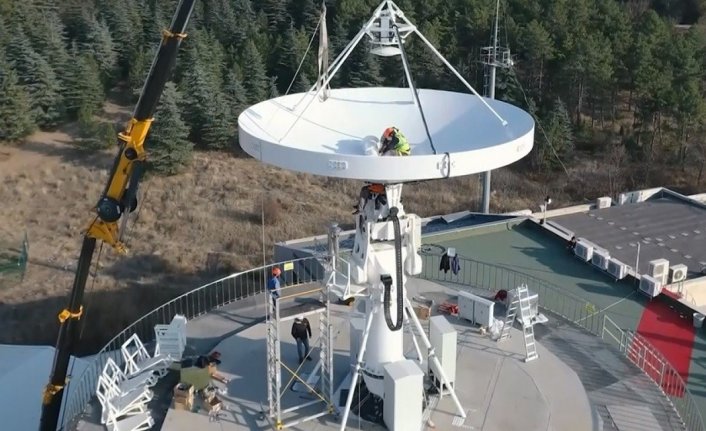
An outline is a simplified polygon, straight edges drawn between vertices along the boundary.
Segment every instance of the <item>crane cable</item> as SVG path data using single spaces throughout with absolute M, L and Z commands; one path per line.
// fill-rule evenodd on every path
M 552 152 L 566 174 L 568 178 L 572 177 L 566 167 L 562 161 L 547 135 L 545 130 L 540 121 L 538 116 L 533 113 L 530 113 L 535 120 L 537 124 L 539 129 Z M 522 94 L 526 104 L 529 107 L 530 106 L 529 99 L 521 83 L 517 77 L 514 66 L 512 66 L 508 69 L 512 72 L 509 74 L 517 84 Z
M 320 26 L 322 21 L 323 17 L 319 19 L 319 20 L 310 40 L 306 50 L 292 79 L 284 95 L 288 95 L 298 75 L 312 45 L 315 37 Z

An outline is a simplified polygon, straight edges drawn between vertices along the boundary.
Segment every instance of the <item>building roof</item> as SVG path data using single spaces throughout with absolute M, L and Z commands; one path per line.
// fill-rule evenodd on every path
M 2 427 L 8 430 L 33 430 L 39 428 L 41 413 L 43 390 L 48 381 L 54 358 L 55 348 L 47 346 L 0 345 L 0 401 L 0 416 L 3 420 Z M 68 368 L 73 376 L 80 376 L 90 363 L 83 359 L 72 358 Z M 69 398 L 74 389 L 69 385 L 64 401 Z
M 638 273 L 647 273 L 649 261 L 657 259 L 667 259 L 670 265 L 683 264 L 688 266 L 688 278 L 698 277 L 706 267 L 706 206 L 667 190 L 644 201 L 554 217 L 551 221 L 571 231 L 579 238 L 583 237 L 592 243 L 608 251 L 611 256 L 626 264 L 634 267 L 638 258 L 637 245 L 640 244 L 639 266 Z

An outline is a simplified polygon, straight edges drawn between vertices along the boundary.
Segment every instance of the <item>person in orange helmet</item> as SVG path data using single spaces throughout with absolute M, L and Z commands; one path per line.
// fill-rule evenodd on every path
M 381 144 L 378 153 L 380 155 L 405 156 L 410 155 L 411 149 L 408 141 L 399 129 L 395 127 L 387 127 L 384 131 L 380 139 Z M 376 210 L 387 203 L 387 198 L 385 192 L 385 188 L 383 184 L 373 183 L 362 186 L 359 196 L 359 201 L 354 207 L 353 215 L 359 214 L 369 199 L 374 199 Z
M 354 205 L 355 211 L 354 209 L 353 215 L 359 214 L 360 210 L 364 207 L 368 199 L 374 199 L 377 210 L 383 205 L 387 204 L 387 198 L 384 184 L 372 183 L 370 184 L 366 184 L 361 190 L 358 204 Z
M 279 276 L 281 275 L 281 271 L 279 267 L 275 266 L 272 270 L 272 275 L 268 283 L 267 287 L 270 294 L 273 302 L 273 306 L 275 306 L 277 300 L 280 296 L 280 283 Z
M 411 149 L 407 139 L 397 127 L 389 127 L 385 129 L 380 140 L 381 142 L 381 146 L 379 151 L 379 155 L 386 155 L 407 156 L 411 154 Z

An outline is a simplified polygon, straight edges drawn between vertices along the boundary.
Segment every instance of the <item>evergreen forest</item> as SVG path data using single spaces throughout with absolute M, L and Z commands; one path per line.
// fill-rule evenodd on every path
M 672 176 L 686 177 L 695 188 L 702 184 L 706 159 L 705 107 L 706 35 L 703 25 L 706 0 L 501 0 L 499 18 L 499 44 L 512 54 L 512 66 L 498 69 L 496 96 L 530 111 L 539 123 L 533 153 L 515 168 L 533 175 L 562 175 L 577 160 L 594 159 L 611 175 L 611 193 Z M 156 49 L 176 7 L 177 0 L 0 0 L 0 140 L 20 144 L 23 138 L 37 130 L 51 130 L 69 122 L 79 123 L 84 145 L 93 150 L 113 146 L 119 125 L 98 121 L 97 114 L 107 99 L 120 96 L 120 103 L 132 106 L 136 102 Z M 192 151 L 229 151 L 238 156 L 237 117 L 247 106 L 277 95 L 308 90 L 317 79 L 318 28 L 323 4 L 314 0 L 198 0 L 172 78 L 165 89 L 147 142 L 152 170 L 163 175 L 174 174 L 189 163 Z M 486 85 L 481 48 L 490 45 L 496 6 L 495 0 L 395 0 L 398 7 L 480 93 Z M 376 57 L 361 43 L 336 76 L 331 87 L 405 86 L 400 59 Z M 326 21 L 329 37 L 330 62 L 356 34 L 378 4 L 379 0 L 326 0 Z M 405 44 L 416 87 L 468 91 L 414 35 Z

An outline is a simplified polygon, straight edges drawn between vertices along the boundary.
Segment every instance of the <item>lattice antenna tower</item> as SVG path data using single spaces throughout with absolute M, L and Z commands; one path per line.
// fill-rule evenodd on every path
M 509 68 L 513 66 L 513 61 L 511 57 L 510 48 L 499 46 L 498 41 L 498 37 L 500 0 L 496 0 L 496 9 L 491 46 L 481 47 L 481 63 L 484 64 L 484 85 L 483 94 L 491 99 L 495 99 L 495 92 L 496 70 L 498 67 L 505 68 Z M 482 193 L 482 206 L 481 211 L 487 215 L 490 211 L 491 175 L 491 171 L 486 171 L 481 175 Z
M 487 46 L 481 48 L 481 62 L 484 66 L 484 83 L 483 94 L 491 99 L 495 99 L 495 80 L 497 68 L 511 68 L 514 64 L 511 55 L 510 48 L 499 44 L 498 37 L 499 26 L 500 0 L 496 0 L 496 12 L 491 41 L 491 45 Z

